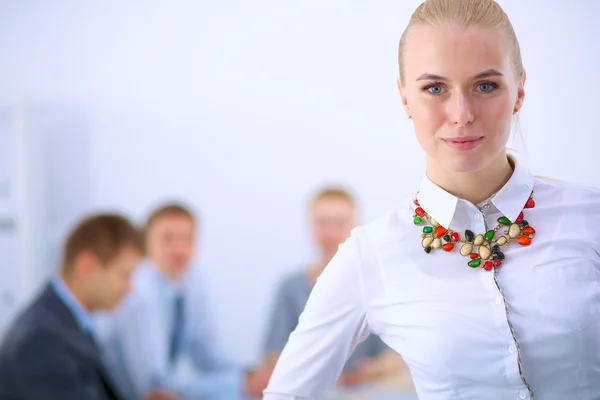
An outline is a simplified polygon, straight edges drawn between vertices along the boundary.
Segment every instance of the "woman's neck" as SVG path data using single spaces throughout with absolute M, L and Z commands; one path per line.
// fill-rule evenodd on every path
M 468 201 L 476 205 L 492 196 L 502 188 L 508 181 L 512 175 L 514 168 L 512 161 L 511 162 L 504 151 L 495 160 L 480 170 L 468 172 L 453 172 L 441 167 L 431 159 L 427 160 L 427 177 L 434 183 L 446 191 L 457 197 Z

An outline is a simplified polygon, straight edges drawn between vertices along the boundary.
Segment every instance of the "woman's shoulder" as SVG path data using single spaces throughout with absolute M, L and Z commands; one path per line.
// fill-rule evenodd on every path
M 406 198 L 403 201 L 389 209 L 383 214 L 376 218 L 368 222 L 357 227 L 352 235 L 359 237 L 359 240 L 366 238 L 369 242 L 378 243 L 392 241 L 396 242 L 401 239 L 414 230 L 414 219 L 413 198 Z
M 600 201 L 600 188 L 589 185 L 585 185 L 556 179 L 543 176 L 535 176 L 535 185 L 534 189 L 538 197 L 539 196 L 548 196 L 552 199 L 563 201 L 579 203 L 586 202 L 590 202 L 590 205 L 594 205 L 598 206 Z

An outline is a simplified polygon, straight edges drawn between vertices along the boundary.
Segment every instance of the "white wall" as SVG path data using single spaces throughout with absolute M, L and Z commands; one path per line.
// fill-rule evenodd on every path
M 91 133 L 85 149 L 74 137 L 53 150 L 49 166 L 58 182 L 50 190 L 53 201 L 67 210 L 116 207 L 140 220 L 155 202 L 173 196 L 189 200 L 201 213 L 204 221 L 200 265 L 207 270 L 223 342 L 241 362 L 255 359 L 274 283 L 283 273 L 311 259 L 304 218 L 306 195 L 322 182 L 344 182 L 354 186 L 362 199 L 364 220 L 374 219 L 416 188 L 424 162 L 396 93 L 396 49 L 399 36 L 418 1 L 314 0 L 298 2 L 214 0 L 210 1 L 82 2 L 37 0 L 0 4 L 0 101 L 33 100 L 75 104 L 86 108 L 93 115 Z M 599 186 L 600 178 L 593 162 L 600 144 L 596 119 L 598 104 L 596 77 L 600 67 L 599 5 L 596 1 L 501 0 L 520 38 L 528 75 L 527 98 L 520 125 L 530 162 L 538 174 Z M 79 168 L 89 168 L 90 182 L 82 182 Z M 78 198 L 78 184 L 90 198 Z M 66 223 L 77 216 L 63 214 Z M 70 156 L 59 157 L 60 147 Z

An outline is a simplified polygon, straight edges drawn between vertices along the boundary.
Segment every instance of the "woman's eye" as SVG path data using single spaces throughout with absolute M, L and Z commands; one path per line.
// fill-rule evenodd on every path
M 444 92 L 444 88 L 440 85 L 432 85 L 427 88 L 427 91 L 431 94 L 440 94 Z
M 488 93 L 496 89 L 497 85 L 496 85 L 492 83 L 482 83 L 477 86 L 477 90 L 484 93 Z

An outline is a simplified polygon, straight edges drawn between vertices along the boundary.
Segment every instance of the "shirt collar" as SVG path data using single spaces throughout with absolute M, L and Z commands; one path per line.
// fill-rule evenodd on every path
M 184 294 L 185 290 L 185 283 L 187 274 L 185 274 L 179 282 L 175 282 L 171 280 L 161 271 L 159 266 L 147 259 L 144 266 L 148 271 L 152 278 L 156 281 L 159 286 L 172 296 L 180 296 Z
M 502 214 L 512 221 L 516 220 L 522 210 L 532 191 L 534 186 L 534 176 L 521 161 L 517 160 L 515 156 L 511 154 L 509 156 L 514 165 L 514 170 L 512 175 L 508 182 L 489 200 Z M 419 189 L 418 198 L 419 203 L 422 208 L 443 227 L 448 228 L 455 214 L 458 205 L 460 201 L 465 201 L 449 193 L 435 184 L 426 175 L 422 181 Z
M 73 315 L 77 323 L 85 333 L 93 333 L 93 323 L 89 312 L 84 307 L 68 287 L 62 278 L 58 277 L 52 281 L 52 287 L 57 295 L 70 311 Z

